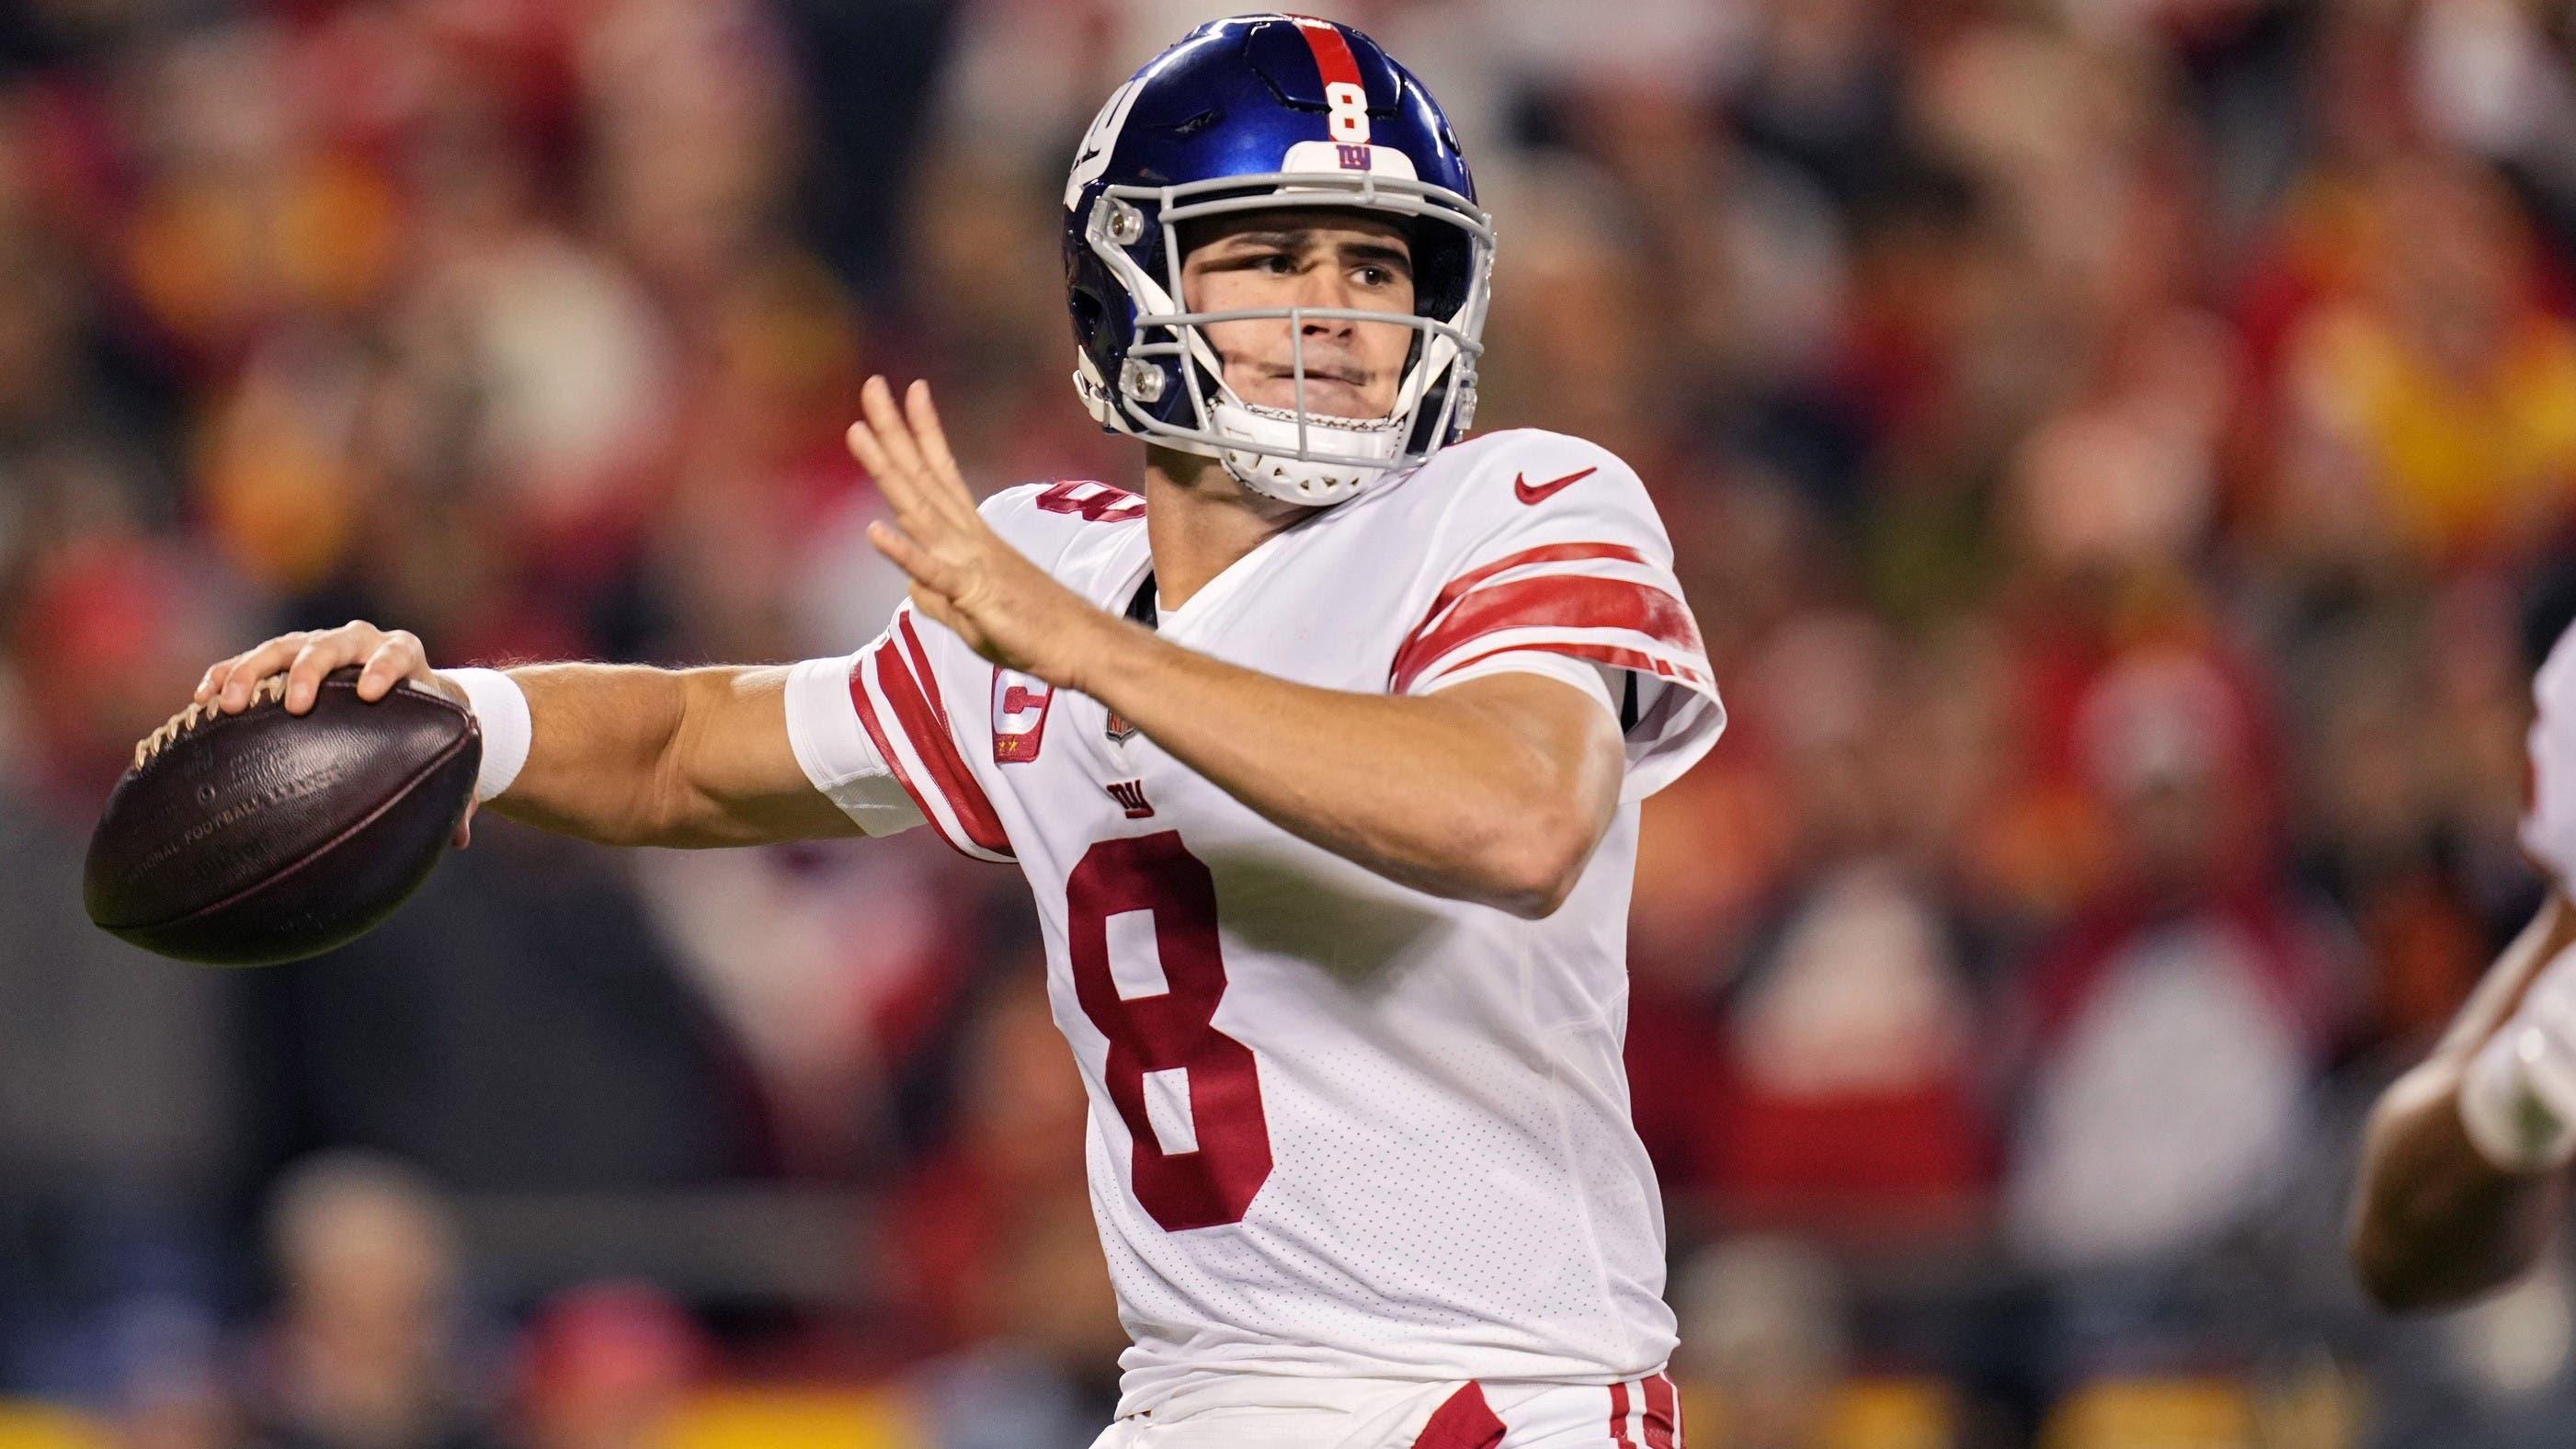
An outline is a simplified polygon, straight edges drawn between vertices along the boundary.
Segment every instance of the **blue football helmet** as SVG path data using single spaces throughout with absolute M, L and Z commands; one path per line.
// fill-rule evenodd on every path
M 1117 88 L 1087 130 L 1064 193 L 1064 251 L 1077 349 L 1076 388 L 1103 428 L 1218 460 L 1247 488 L 1308 505 L 1341 502 L 1390 472 L 1421 463 L 1471 425 L 1494 236 L 1449 122 L 1422 83 L 1358 30 L 1320 20 L 1266 13 L 1214 21 L 1193 32 Z M 1193 312 L 1183 303 L 1179 227 L 1190 220 L 1285 206 L 1361 210 L 1393 218 L 1411 234 L 1416 294 L 1414 316 L 1350 309 L 1286 308 Z M 1377 419 L 1340 418 L 1306 409 L 1303 322 L 1309 318 L 1408 323 L 1416 333 L 1391 415 Z M 1294 340 L 1295 407 L 1254 406 L 1227 385 L 1205 323 L 1283 318 Z

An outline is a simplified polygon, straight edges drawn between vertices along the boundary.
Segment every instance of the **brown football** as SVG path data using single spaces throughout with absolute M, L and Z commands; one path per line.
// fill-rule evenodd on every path
M 385 919 L 434 869 L 469 801 L 480 762 L 481 736 L 470 710 L 406 683 L 371 705 L 356 696 L 356 667 L 330 674 L 309 713 L 291 716 L 282 705 L 282 677 L 264 681 L 250 707 L 236 715 L 191 708 L 137 747 L 136 762 L 117 783 L 91 841 L 85 866 L 84 903 L 95 924 L 145 949 L 184 960 L 230 966 L 273 964 L 311 956 L 356 938 Z

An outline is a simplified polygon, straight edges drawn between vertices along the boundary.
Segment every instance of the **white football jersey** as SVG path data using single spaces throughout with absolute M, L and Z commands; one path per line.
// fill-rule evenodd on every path
M 854 656 L 799 665 L 788 688 L 790 736 L 810 776 L 872 834 L 927 820 L 959 851 L 1024 870 L 1044 928 L 1054 1012 L 1088 1085 L 1090 1190 L 1127 1329 L 1123 1413 L 1215 1403 L 1255 1385 L 1273 1403 L 1289 1378 L 1614 1384 L 1662 1369 L 1674 1344 L 1658 1187 L 1631 1120 L 1622 1055 L 1626 1008 L 1625 936 L 1641 802 L 1704 754 L 1724 723 L 1702 644 L 1671 570 L 1671 546 L 1638 476 L 1609 452 L 1570 436 L 1522 430 L 1479 437 L 1269 538 L 1156 623 L 1171 641 L 1300 684 L 1364 693 L 1423 693 L 1478 674 L 1519 668 L 1571 678 L 1623 713 L 1629 766 L 1613 824 L 1562 909 L 1537 922 L 1402 887 L 1286 833 L 1181 764 L 1094 700 L 994 666 L 907 604 L 884 636 Z M 1124 614 L 1150 575 L 1142 498 L 1096 482 L 1009 489 L 982 509 L 1003 537 L 1093 603 Z
M 2525 851 L 2562 890 L 2576 890 L 2576 627 L 2562 635 L 2534 679 L 2535 711 L 2527 742 L 2531 774 L 2529 807 L 2519 832 Z

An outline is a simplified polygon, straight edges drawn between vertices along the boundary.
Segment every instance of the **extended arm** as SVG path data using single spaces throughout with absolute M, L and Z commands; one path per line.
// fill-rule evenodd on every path
M 2507 1171 L 2472 1141 L 2462 1111 L 2462 1089 L 2484 1050 L 2511 1025 L 2547 969 L 2576 943 L 2576 915 L 2562 893 L 2554 891 L 2540 912 L 2496 962 L 2429 1058 L 2395 1082 L 2374 1106 L 2366 1130 L 2348 1249 L 2364 1290 L 2385 1307 L 2406 1310 L 2451 1306 L 2501 1285 L 2521 1273 L 2543 1250 L 2565 1205 L 2565 1171 L 2552 1165 Z
M 696 847 L 747 844 L 858 833 L 853 822 L 808 780 L 790 746 L 783 701 L 786 667 L 667 669 L 568 662 L 510 670 L 526 696 L 534 728 L 528 758 L 507 793 L 489 803 L 501 813 L 550 830 L 610 844 Z M 309 710 L 323 676 L 344 665 L 363 665 L 358 693 L 373 700 L 403 681 L 462 699 L 454 683 L 430 669 L 418 638 L 357 621 L 336 629 L 284 635 L 210 668 L 196 691 L 197 702 L 219 701 L 228 713 L 248 707 L 254 685 L 271 675 L 287 675 L 286 709 Z

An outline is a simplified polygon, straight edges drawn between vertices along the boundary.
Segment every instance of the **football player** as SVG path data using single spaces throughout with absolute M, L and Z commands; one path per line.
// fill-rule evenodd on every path
M 260 678 L 285 672 L 289 709 L 305 709 L 327 670 L 358 662 L 368 698 L 408 678 L 469 701 L 487 737 L 482 797 L 511 818 L 609 843 L 719 845 L 929 826 L 963 854 L 1024 871 L 1044 926 L 1052 1007 L 1088 1085 L 1091 1194 L 1131 1347 L 1118 1417 L 1100 1444 L 1133 1448 L 1669 1449 L 1680 1442 L 1658 1191 L 1626 1098 L 1624 946 L 1641 802 L 1703 755 L 1723 725 L 1708 663 L 1648 492 L 1622 460 L 1580 438 L 1518 430 L 1468 440 L 1494 240 L 1453 132 L 1421 82 L 1350 27 L 1268 14 L 1205 25 L 1117 88 L 1086 133 L 1061 199 L 1079 394 L 1098 422 L 1144 442 L 1142 494 L 1095 482 L 1032 483 L 974 503 L 926 389 L 869 381 L 849 442 L 890 506 L 871 538 L 913 581 L 887 632 L 856 653 L 787 667 L 667 671 L 582 664 L 432 674 L 415 637 L 362 624 L 275 639 L 210 670 L 198 695 L 238 710 Z
M 2375 1106 L 2367 1130 L 2350 1242 L 2355 1269 L 2366 1291 L 2384 1306 L 2403 1310 L 2452 1306 L 2505 1283 L 2525 1270 L 2545 1248 L 2565 1207 L 2569 1162 L 2576 1157 L 2576 908 L 2570 905 L 2570 882 L 2576 882 L 2576 629 L 2561 637 L 2535 678 L 2535 718 L 2528 737 L 2532 790 L 2521 833 L 2524 849 L 2550 878 L 2550 892 L 2534 919 L 2496 961 L 2426 1061 L 2391 1085 Z

